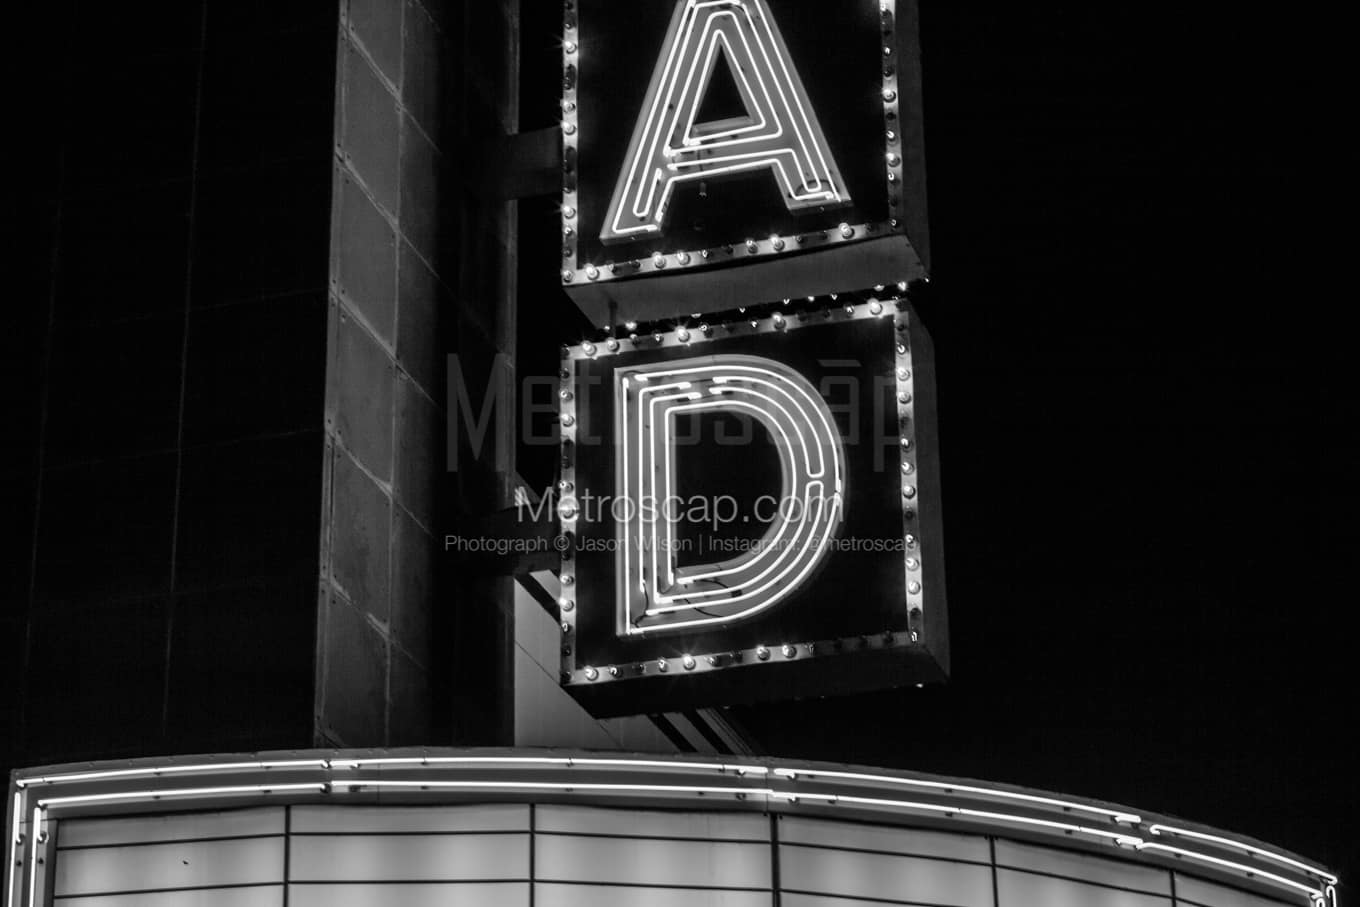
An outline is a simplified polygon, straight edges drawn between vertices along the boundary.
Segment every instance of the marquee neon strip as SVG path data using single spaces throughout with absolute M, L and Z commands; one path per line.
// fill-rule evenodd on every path
M 827 404 L 805 378 L 785 365 L 761 357 L 728 355 L 681 360 L 622 370 L 615 377 L 615 409 L 622 453 L 618 468 L 619 497 L 627 509 L 627 518 L 619 520 L 619 625 L 621 633 L 633 635 L 737 621 L 766 610 L 794 591 L 827 553 L 827 543 L 839 526 L 843 508 L 844 468 L 840 436 Z M 754 550 L 723 562 L 677 568 L 674 559 L 674 521 L 669 508 L 674 499 L 673 417 L 684 412 L 747 411 L 772 431 L 780 457 L 783 495 L 774 523 Z M 795 520 L 787 504 L 796 501 L 800 509 Z M 716 588 L 699 587 L 707 581 Z
M 683 0 L 677 8 L 627 155 L 628 166 L 621 171 L 600 236 L 606 244 L 662 233 L 670 199 L 678 183 L 760 170 L 772 170 L 782 187 L 786 206 L 793 212 L 849 203 L 850 198 L 798 74 L 764 0 Z M 721 49 L 731 68 L 748 116 L 712 124 L 695 123 Z
M 1325 896 L 1323 889 L 1303 884 L 1264 870 L 1260 868 L 1177 847 L 1143 841 L 1134 845 L 1138 851 L 1162 852 L 1178 857 L 1206 862 L 1236 872 L 1261 878 L 1306 894 L 1315 899 Z
M 241 762 L 185 766 L 167 766 L 154 768 L 115 770 L 65 774 L 51 778 L 42 776 L 17 780 L 18 786 L 59 782 L 64 783 L 150 776 L 159 776 L 183 773 L 201 773 L 205 771 L 228 771 L 289 769 L 325 767 L 325 760 L 284 760 L 280 761 Z
M 16 784 L 16 789 L 13 795 L 12 821 L 15 827 L 9 830 L 9 857 L 7 865 L 15 876 L 20 865 L 18 858 L 20 843 L 18 829 L 22 814 L 23 806 L 21 792 L 22 788 Z M 6 907 L 13 907 L 16 886 L 11 878 L 11 884 L 7 886 L 6 901 Z
M 1152 824 L 1149 829 L 1150 833 L 1155 836 L 1171 835 L 1177 837 L 1184 837 L 1211 843 L 1230 848 L 1240 849 L 1250 854 L 1277 862 L 1319 877 L 1335 885 L 1338 881 L 1337 877 L 1315 866 L 1295 860 L 1250 844 L 1206 833 L 1159 824 Z
M 303 776 L 292 784 L 220 784 L 225 765 L 247 777 L 262 763 L 194 763 L 126 770 L 79 772 L 17 778 L 14 786 L 10 852 L 13 867 L 23 851 L 22 871 L 13 872 L 6 905 L 14 907 L 16 892 L 26 892 L 22 907 L 36 907 L 51 868 L 42 848 L 52 846 L 41 832 L 52 819 L 106 812 L 111 803 L 135 807 L 164 802 L 209 799 L 213 808 L 282 796 L 286 802 L 318 802 L 340 796 L 389 791 L 436 796 L 440 793 L 482 793 L 539 791 L 557 796 L 622 795 L 707 798 L 717 796 L 792 809 L 808 804 L 976 821 L 984 826 L 1002 824 L 1054 836 L 1081 836 L 1090 842 L 1195 863 L 1202 872 L 1248 879 L 1307 898 L 1316 907 L 1336 907 L 1336 876 L 1314 865 L 1246 841 L 1144 820 L 1132 812 L 1043 796 L 934 779 L 902 777 L 802 766 L 702 763 L 679 760 L 557 756 L 423 756 L 322 758 L 291 763 Z M 834 781 L 878 786 L 917 786 L 949 799 L 922 802 L 875 795 L 878 791 L 858 787 L 839 789 Z M 991 809 L 969 797 L 1008 800 L 1029 813 Z M 686 775 L 718 774 L 732 779 L 719 784 L 706 778 L 650 778 L 649 772 Z M 391 778 L 363 772 L 367 770 L 427 771 L 419 778 Z M 524 779 L 504 775 L 543 769 L 557 770 L 557 775 Z M 1276 873 L 1235 855 L 1243 852 L 1281 868 Z M 182 779 L 178 787 L 154 786 L 163 773 Z M 19 818 L 32 810 L 27 835 L 19 840 Z M 1173 836 L 1186 838 L 1186 846 L 1173 846 L 1153 839 Z M 429 772 L 455 772 L 452 778 Z M 613 772 L 629 774 L 610 781 Z M 1084 811 L 1090 818 L 1066 815 Z M 585 770 L 586 777 L 566 775 Z

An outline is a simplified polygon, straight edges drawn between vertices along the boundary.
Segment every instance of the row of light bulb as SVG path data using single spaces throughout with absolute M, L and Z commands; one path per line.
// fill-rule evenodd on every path
M 915 447 L 913 442 L 914 432 L 913 412 L 914 394 L 911 352 L 906 340 L 907 322 L 899 319 L 895 329 L 902 337 L 895 344 L 896 363 L 895 372 L 898 389 L 900 470 L 902 475 L 901 495 L 904 530 L 909 530 L 915 518 L 918 490 L 915 481 L 916 466 L 913 457 Z M 911 641 L 916 643 L 921 642 L 923 605 L 919 597 L 923 591 L 920 575 L 920 560 L 914 555 L 904 559 L 908 614 L 911 628 L 909 632 Z M 908 531 L 904 537 L 915 539 Z
M 582 341 L 577 347 L 585 358 L 593 358 L 601 352 L 614 353 L 621 350 L 620 340 L 612 334 L 612 329 L 606 329 L 606 336 L 599 342 L 588 340 Z M 703 339 L 711 338 L 715 327 L 707 322 L 701 322 L 692 329 L 686 323 L 673 328 L 674 338 L 682 344 L 696 339 L 695 332 Z M 886 313 L 885 302 L 875 298 L 869 298 L 867 306 L 868 315 L 876 317 Z M 788 326 L 788 317 L 777 310 L 768 316 L 771 328 L 780 330 Z M 627 321 L 622 326 L 631 341 L 637 341 L 639 325 L 637 321 Z M 653 331 L 650 338 L 656 343 L 663 343 L 670 332 Z M 854 303 L 846 303 L 843 308 L 847 315 L 854 316 L 857 310 Z M 761 319 L 752 317 L 745 322 L 752 328 L 759 328 Z M 908 285 L 905 281 L 896 285 L 899 292 L 906 292 Z M 874 292 L 885 292 L 886 285 L 876 285 Z M 731 327 L 739 322 L 719 322 L 719 325 Z M 827 297 L 834 302 L 839 294 L 831 293 Z M 818 297 L 808 296 L 805 301 L 812 303 Z M 736 311 L 740 314 L 745 313 L 747 307 L 741 307 Z M 781 303 L 788 305 L 792 300 L 786 297 Z M 701 315 L 696 313 L 691 317 L 698 319 Z M 901 300 L 887 300 L 892 303 Z
M 693 253 L 685 250 L 672 253 L 653 252 L 649 260 L 652 269 L 658 271 L 666 270 L 673 259 L 677 265 L 684 267 L 694 263 L 696 254 L 701 263 L 710 260 L 718 250 L 728 255 L 733 254 L 734 247 L 729 245 L 717 250 L 705 248 Z M 602 267 L 593 263 L 587 264 L 583 270 L 587 280 L 596 281 L 604 277 L 607 270 L 610 276 L 616 274 L 620 267 L 633 269 L 642 267 L 642 260 L 634 260 L 623 263 L 608 263 Z M 841 240 L 850 240 L 863 233 L 876 233 L 876 228 L 869 225 L 854 225 L 843 221 L 835 230 L 833 236 L 831 232 L 822 232 L 822 238 L 833 238 L 838 235 Z M 786 250 L 788 243 L 787 238 L 773 233 L 765 243 L 773 253 L 779 253 Z M 762 253 L 762 242 L 749 238 L 742 245 L 748 255 L 758 255 Z M 564 239 L 571 242 L 576 235 L 575 226 L 567 222 L 563 228 Z M 563 206 L 562 213 L 563 221 L 572 221 L 576 215 L 575 207 Z M 573 269 L 563 269 L 561 273 L 564 282 L 572 282 L 577 274 Z M 791 238 L 794 243 L 800 245 L 806 242 L 808 234 L 799 234 Z M 888 154 L 890 163 L 897 161 L 897 154 Z M 894 218 L 889 225 L 895 228 L 898 222 Z
M 798 645 L 785 643 L 775 649 L 761 644 L 750 650 L 756 659 L 761 662 L 769 662 L 777 651 L 784 659 L 791 660 L 799 655 Z M 613 679 L 619 677 L 622 672 L 619 666 L 609 666 L 602 670 L 593 666 L 587 666 L 580 671 L 587 681 L 594 682 L 606 674 Z M 672 659 L 659 658 L 654 661 L 637 663 L 638 673 L 646 673 L 648 664 L 653 665 L 658 673 L 669 673 Z M 693 671 L 699 666 L 699 660 L 691 654 L 685 654 L 675 659 L 685 671 Z M 712 668 L 722 668 L 722 654 L 711 654 L 703 657 L 706 663 Z M 885 643 L 891 644 L 897 640 L 893 631 L 885 631 L 882 635 Z M 741 653 L 730 653 L 733 666 L 743 661 Z M 806 644 L 807 654 L 814 655 L 815 644 Z M 868 637 L 861 637 L 860 641 L 868 645 Z M 565 633 L 568 625 L 563 623 Z

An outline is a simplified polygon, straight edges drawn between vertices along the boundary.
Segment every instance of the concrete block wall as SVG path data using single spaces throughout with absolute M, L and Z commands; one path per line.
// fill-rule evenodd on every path
M 513 352 L 515 206 L 482 199 L 467 149 L 515 130 L 517 117 L 516 5 L 405 0 L 342 0 L 338 33 L 328 301 L 325 431 L 314 737 L 321 745 L 370 746 L 447 742 L 503 742 L 507 695 L 504 686 L 511 622 L 507 583 L 450 576 L 438 544 L 473 515 L 507 504 L 513 465 L 510 412 L 498 412 L 496 427 L 484 449 L 459 451 L 457 472 L 446 472 L 445 428 L 449 417 L 445 353 L 455 353 L 473 381 L 509 383 L 511 374 L 491 367 Z

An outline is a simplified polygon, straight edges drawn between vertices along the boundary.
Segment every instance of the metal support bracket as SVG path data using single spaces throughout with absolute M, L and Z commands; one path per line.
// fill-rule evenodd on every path
M 445 549 L 459 560 L 461 569 L 475 576 L 520 576 L 538 571 L 558 569 L 563 554 L 557 546 L 559 536 L 556 511 L 549 502 L 535 507 L 528 506 L 507 508 L 469 522 L 466 533 L 455 543 L 446 538 Z
M 487 198 L 505 201 L 560 193 L 562 182 L 562 134 L 559 126 L 505 136 L 484 143 L 478 148 L 477 175 L 471 186 L 473 191 Z

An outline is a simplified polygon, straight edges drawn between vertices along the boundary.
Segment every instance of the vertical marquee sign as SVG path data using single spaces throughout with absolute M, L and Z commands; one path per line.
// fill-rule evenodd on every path
M 597 716 L 845 692 L 946 679 L 948 666 L 931 346 L 905 291 L 927 271 L 927 249 L 916 12 L 910 0 L 565 0 L 563 43 L 563 169 L 561 282 L 568 295 L 604 333 L 564 351 L 560 390 L 561 466 L 557 505 L 562 534 L 562 683 Z
M 897 0 L 566 0 L 563 40 L 563 169 L 561 280 L 566 291 L 598 326 L 734 308 L 758 299 L 804 296 L 919 279 L 929 264 L 915 3 Z

